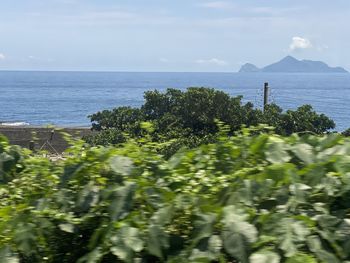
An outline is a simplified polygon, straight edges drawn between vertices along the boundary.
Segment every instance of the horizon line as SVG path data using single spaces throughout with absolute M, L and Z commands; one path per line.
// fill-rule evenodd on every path
M 33 69 L 29 70 L 25 69 L 0 69 L 0 72 L 53 72 L 82 73 L 239 73 L 236 71 L 139 71 L 119 70 L 47 70 Z
M 30 70 L 14 70 L 0 69 L 0 73 L 3 72 L 31 72 L 54 73 L 182 73 L 184 74 L 189 73 L 193 73 L 216 74 L 349 74 L 349 72 L 343 72 L 345 73 L 339 72 L 340 73 L 334 72 L 260 72 L 248 73 L 236 71 L 140 71 L 108 70 L 34 70 L 36 69 Z

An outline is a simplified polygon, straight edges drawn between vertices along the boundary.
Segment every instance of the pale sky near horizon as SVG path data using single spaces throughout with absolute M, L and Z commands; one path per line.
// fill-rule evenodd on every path
M 249 62 L 262 66 L 272 63 L 287 55 L 292 55 L 300 59 L 321 60 L 333 66 L 342 66 L 350 71 L 350 0 L 293 0 L 225 0 L 221 1 L 189 0 L 2 0 L 0 4 L 0 70 L 83 70 L 100 71 L 177 71 L 230 72 L 237 71 L 242 64 Z

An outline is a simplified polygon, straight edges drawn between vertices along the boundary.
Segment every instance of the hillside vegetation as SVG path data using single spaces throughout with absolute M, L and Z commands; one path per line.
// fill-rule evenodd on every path
M 350 261 L 350 140 L 340 135 L 332 134 L 323 136 L 303 135 L 279 136 L 265 128 L 244 129 L 233 136 L 228 136 L 232 126 L 220 128 L 215 143 L 181 151 L 167 159 L 157 153 L 158 144 L 151 142 L 154 130 L 150 125 L 143 124 L 140 133 L 144 134 L 142 141 L 130 139 L 118 147 L 89 147 L 79 140 L 68 150 L 66 160 L 53 162 L 16 147 L 10 146 L 4 138 L 0 138 L 0 262 L 174 262 L 311 263 L 320 262 L 333 263 Z

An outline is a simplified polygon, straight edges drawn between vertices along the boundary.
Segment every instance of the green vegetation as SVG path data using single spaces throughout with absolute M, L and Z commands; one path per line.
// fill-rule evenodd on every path
M 178 152 L 168 160 L 157 153 L 159 145 L 151 141 L 158 128 L 143 124 L 144 129 L 137 127 L 127 127 L 145 135 L 141 141 L 131 139 L 118 147 L 88 147 L 78 140 L 68 151 L 66 160 L 54 162 L 9 145 L 4 138 L 0 138 L 0 262 L 176 262 L 311 263 L 320 262 L 333 263 L 350 261 L 350 140 L 338 134 L 319 136 L 294 134 L 288 137 L 281 137 L 264 128 L 243 130 L 232 137 L 226 135 L 232 132 L 232 126 L 221 128 L 214 143 Z
M 205 88 L 189 88 L 186 92 L 169 88 L 164 94 L 157 91 L 145 92 L 145 104 L 140 108 L 123 107 L 97 113 L 91 116 L 92 126 L 96 133 L 82 141 L 71 141 L 72 146 L 66 151 L 64 160 L 52 161 L 23 149 L 9 145 L 5 138 L 0 138 L 0 263 L 27 262 L 71 263 L 120 262 L 217 262 L 240 263 L 283 263 L 350 262 L 350 139 L 341 134 L 325 134 L 336 125 L 324 114 L 318 114 L 307 104 L 295 110 L 283 112 L 277 105 L 268 105 L 264 112 L 256 108 L 250 103 L 242 104 L 242 97 L 233 98 L 223 92 Z
M 318 134 L 322 134 L 335 127 L 334 122 L 323 114 L 317 114 L 310 105 L 301 106 L 295 111 L 291 110 L 284 112 L 276 104 L 268 105 L 265 112 L 255 108 L 252 103 L 242 104 L 242 97 L 231 97 L 222 91 L 206 88 L 189 88 L 186 92 L 174 89 L 168 89 L 164 94 L 157 91 L 150 91 L 145 93 L 145 103 L 141 108 L 119 107 L 111 111 L 107 110 L 91 115 L 92 129 L 99 132 L 86 140 L 91 144 L 98 145 L 118 144 L 126 141 L 128 137 L 137 138 L 143 137 L 141 123 L 150 122 L 154 128 L 151 138 L 153 142 L 168 143 L 159 151 L 169 157 L 183 146 L 191 148 L 203 144 L 215 141 L 218 130 L 216 119 L 229 126 L 229 134 L 231 135 L 236 131 L 240 130 L 243 125 L 247 127 L 254 126 L 262 123 L 275 127 L 278 134 L 289 135 L 293 133 L 308 132 Z

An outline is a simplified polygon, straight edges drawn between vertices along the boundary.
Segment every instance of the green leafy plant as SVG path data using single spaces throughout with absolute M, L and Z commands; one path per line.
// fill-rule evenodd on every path
M 66 159 L 54 162 L 10 146 L 4 138 L 0 139 L 2 162 L 0 173 L 7 176 L 0 183 L 0 254 L 2 262 L 248 262 L 256 263 L 350 262 L 350 140 L 340 135 L 332 134 L 318 137 L 314 135 L 292 135 L 288 137 L 281 137 L 265 127 L 244 129 L 231 137 L 224 131 L 230 128 L 223 126 L 215 142 L 179 152 L 167 159 L 157 153 L 157 145 L 144 136 L 142 143 L 132 138 L 118 147 L 88 147 L 79 140 L 68 150 Z M 149 124 L 142 124 L 143 129 L 153 130 Z M 11 159 L 10 165 L 6 162 Z

